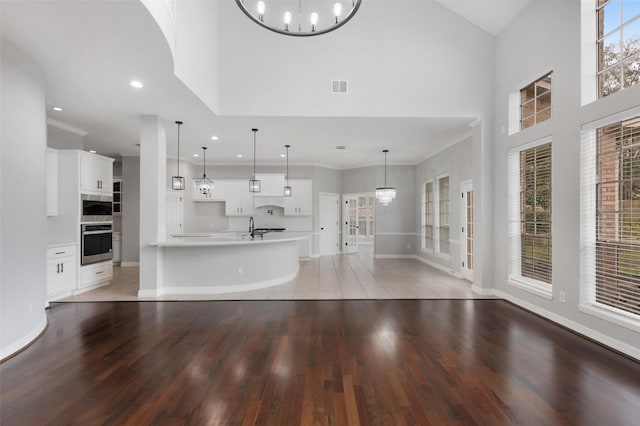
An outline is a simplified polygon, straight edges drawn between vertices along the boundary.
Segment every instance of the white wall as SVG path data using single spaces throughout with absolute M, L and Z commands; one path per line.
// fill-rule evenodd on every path
M 219 37 L 220 115 L 237 115 L 344 116 L 475 117 L 487 113 L 485 100 L 491 99 L 492 48 L 493 40 L 491 36 L 432 0 L 366 0 L 348 24 L 333 32 L 319 37 L 286 37 L 261 28 L 247 18 L 233 1 L 219 2 Z M 330 79 L 345 79 L 350 81 L 350 94 L 337 96 L 330 94 Z
M 140 209 L 140 157 L 123 157 L 122 160 L 122 192 L 121 196 L 122 202 L 122 213 L 121 217 L 122 225 L 122 264 L 139 262 Z
M 56 149 L 84 149 L 84 137 L 50 125 L 47 125 L 47 146 Z
M 46 103 L 44 76 L 36 66 L 10 43 L 3 38 L 1 42 L 1 121 L 0 180 L 3 184 L 0 200 L 0 359 L 17 351 L 34 339 L 46 326 L 45 304 L 46 300 L 46 256 L 47 236 L 46 203 Z
M 432 262 L 438 263 L 452 271 L 461 272 L 460 243 L 460 181 L 472 179 L 472 139 L 469 138 L 426 160 L 416 167 L 416 233 L 418 237 L 415 244 L 416 248 L 416 254 Z M 422 202 L 423 182 L 428 179 L 433 179 L 434 189 L 438 182 L 436 178 L 445 174 L 449 175 L 450 199 L 450 259 L 446 260 L 436 255 L 426 253 L 421 250 L 422 216 Z
M 495 288 L 502 295 L 524 306 L 628 353 L 635 350 L 635 357 L 640 353 L 640 336 L 635 332 L 579 311 L 580 201 L 580 128 L 582 124 L 638 105 L 640 98 L 640 84 L 581 108 L 581 100 L 581 42 L 580 1 L 546 1 L 532 1 L 496 40 L 496 73 L 494 174 L 493 178 L 495 195 L 494 214 L 494 249 L 492 255 L 494 266 Z M 511 148 L 550 135 L 553 139 L 552 199 L 553 245 L 553 300 L 547 300 L 507 284 L 507 152 Z M 553 118 L 531 128 L 509 136 L 504 132 L 508 127 L 508 97 L 510 92 L 517 90 L 553 69 Z M 559 291 L 566 292 L 566 303 L 558 302 Z

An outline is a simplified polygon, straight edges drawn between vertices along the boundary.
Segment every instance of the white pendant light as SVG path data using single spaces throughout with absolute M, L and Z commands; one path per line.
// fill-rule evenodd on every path
M 249 192 L 256 193 L 260 192 L 260 181 L 256 179 L 256 135 L 259 130 L 255 128 L 251 129 L 253 133 L 253 145 L 254 143 L 253 152 L 253 178 L 249 182 Z
M 177 148 L 177 175 L 172 177 L 172 190 L 185 190 L 185 178 L 180 175 L 179 167 L 180 161 L 180 128 L 183 123 L 182 121 L 175 121 L 178 127 Z
M 385 164 L 384 169 L 385 173 L 384 182 L 384 186 L 376 188 L 376 199 L 384 206 L 388 206 L 395 197 L 396 195 L 396 191 L 394 187 L 388 187 L 386 182 L 387 168 L 387 153 L 390 151 L 386 149 L 382 151 L 385 155 Z
M 201 194 L 206 195 L 210 194 L 214 188 L 214 181 L 206 176 L 206 151 L 207 147 L 202 147 L 203 151 L 203 176 L 195 180 L 195 185 Z
M 286 151 L 286 184 L 284 188 L 284 197 L 291 197 L 292 195 L 292 188 L 289 184 L 289 151 L 290 145 L 285 145 Z

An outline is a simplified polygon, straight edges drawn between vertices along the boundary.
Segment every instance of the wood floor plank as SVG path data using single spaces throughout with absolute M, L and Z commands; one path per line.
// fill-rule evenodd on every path
M 188 302 L 56 303 L 48 310 L 49 328 L 31 347 L 0 365 L 0 422 L 3 426 L 47 424 L 84 425 L 91 424 L 336 425 L 525 424 L 636 425 L 640 414 L 640 365 L 502 300 L 327 300 L 323 301 L 232 301 Z M 401 266 L 389 261 L 390 270 Z M 393 272 L 380 275 L 385 281 Z M 335 268 L 344 270 L 345 263 Z

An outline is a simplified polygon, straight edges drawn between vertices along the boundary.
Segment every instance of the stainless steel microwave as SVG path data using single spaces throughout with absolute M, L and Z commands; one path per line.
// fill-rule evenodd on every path
M 81 222 L 108 222 L 113 220 L 113 197 L 110 195 L 99 195 L 81 194 Z

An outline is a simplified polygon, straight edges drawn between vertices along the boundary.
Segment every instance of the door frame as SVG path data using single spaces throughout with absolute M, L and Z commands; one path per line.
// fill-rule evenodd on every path
M 332 255 L 337 254 L 341 252 L 341 237 L 340 233 L 341 229 L 340 225 L 341 219 L 340 198 L 340 194 L 334 193 L 320 192 L 318 200 L 318 226 L 317 230 L 318 234 L 318 256 Z M 336 240 L 338 244 L 334 253 L 322 253 L 322 237 L 320 231 L 320 225 L 322 221 L 322 205 L 321 200 L 323 196 L 335 198 L 337 202 L 338 224 L 336 234 Z
M 342 194 L 341 201 L 342 208 L 341 209 L 342 218 L 341 220 L 342 240 L 341 244 L 342 252 L 346 254 L 354 253 L 358 253 L 359 226 L 357 212 L 358 214 L 358 199 L 361 193 L 348 193 Z M 354 248 L 354 245 L 348 246 L 349 229 L 348 200 L 354 199 L 356 204 L 355 229 L 355 239 L 356 243 Z
M 473 181 L 469 179 L 460 182 L 460 191 L 461 195 L 460 202 L 460 255 L 461 262 L 460 269 L 463 278 L 473 282 L 473 265 L 471 269 L 469 269 L 466 263 L 467 253 L 467 231 L 468 233 L 467 224 L 467 209 L 466 207 L 467 199 L 465 195 L 468 191 L 473 193 Z M 472 213 L 474 209 L 475 198 L 472 205 Z M 473 225 L 474 222 L 472 216 L 471 221 Z M 473 247 L 471 253 L 473 259 Z M 473 243 L 473 233 L 472 235 L 472 245 Z M 475 264 L 475 259 L 471 261 Z

